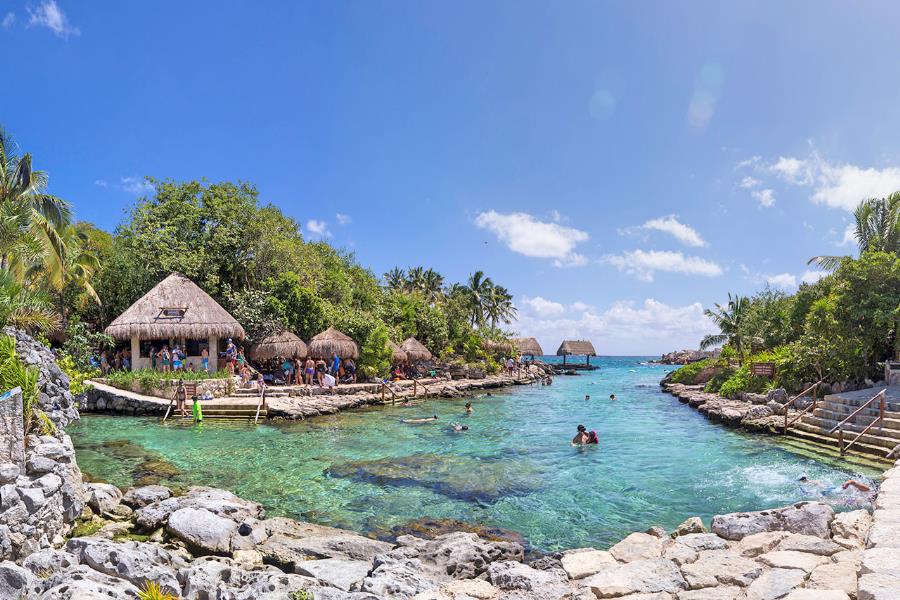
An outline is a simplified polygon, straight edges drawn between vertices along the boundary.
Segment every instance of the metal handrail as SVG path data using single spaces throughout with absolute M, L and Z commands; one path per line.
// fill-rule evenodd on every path
M 807 412 L 811 409 L 814 410 L 816 406 L 817 402 L 816 392 L 819 385 L 826 379 L 824 377 L 795 396 L 784 405 L 785 415 L 783 433 L 786 434 L 790 426 L 796 422 Z M 799 413 L 794 419 L 789 422 L 789 409 L 795 404 L 796 400 L 808 393 L 808 392 L 813 391 L 813 402 Z
M 842 428 L 847 422 L 853 418 L 863 410 L 867 408 L 880 396 L 886 395 L 886 388 L 885 388 L 870 399 L 829 431 L 829 434 L 833 434 L 837 430 Z M 884 399 L 882 399 L 881 406 L 881 412 L 879 419 L 883 418 L 884 408 Z
M 878 418 L 875 419 L 847 445 L 843 447 L 843 435 L 840 438 L 841 442 L 840 451 L 842 454 L 848 450 L 854 444 L 865 434 L 877 423 L 880 423 L 883 419 L 883 408 L 884 400 L 882 400 L 882 408 L 881 413 Z M 841 429 L 841 435 L 843 433 L 843 429 Z
M 257 407 L 256 414 L 254 420 L 254 424 L 258 423 L 259 416 L 261 409 L 266 403 L 266 394 L 267 388 L 263 387 L 261 390 L 260 401 Z

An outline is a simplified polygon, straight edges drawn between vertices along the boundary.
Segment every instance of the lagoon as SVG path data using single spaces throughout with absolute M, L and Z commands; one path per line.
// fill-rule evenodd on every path
M 464 416 L 465 399 L 428 400 L 415 407 L 378 407 L 300 421 L 254 425 L 208 421 L 202 425 L 164 424 L 153 418 L 89 415 L 67 430 L 75 442 L 80 467 L 92 476 L 123 487 L 152 481 L 174 486 L 209 485 L 228 489 L 243 497 L 261 502 L 270 513 L 386 537 L 423 518 L 454 520 L 517 532 L 535 548 L 546 551 L 583 546 L 607 547 L 633 531 L 659 524 L 669 530 L 688 517 L 776 507 L 805 499 L 819 499 L 819 489 L 799 485 L 801 474 L 836 485 L 850 477 L 878 478 L 878 471 L 799 455 L 775 437 L 749 434 L 721 427 L 659 390 L 658 382 L 671 367 L 647 364 L 645 357 L 600 357 L 600 370 L 569 377 L 557 377 L 551 387 L 525 386 L 472 399 L 475 414 Z M 601 446 L 578 450 L 568 445 L 579 422 L 600 433 Z M 438 415 L 435 423 L 407 425 L 401 419 Z M 452 421 L 469 425 L 468 432 L 452 432 Z

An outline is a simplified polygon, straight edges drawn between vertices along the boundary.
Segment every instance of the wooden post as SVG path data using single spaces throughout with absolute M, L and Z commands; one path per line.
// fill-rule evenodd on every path
M 414 380 L 414 387 L 413 394 L 413 398 L 416 398 L 417 394 L 417 380 Z
M 843 455 L 844 453 L 844 445 L 843 432 L 843 428 L 841 428 L 838 433 L 840 454 Z
M 563 366 L 567 365 L 566 364 L 566 359 L 567 355 L 565 354 L 563 354 Z
M 880 402 L 880 406 L 879 413 L 880 411 L 879 420 L 883 421 L 884 417 L 885 407 L 885 399 L 886 395 L 885 391 L 882 391 L 880 395 L 881 397 Z
M 131 337 L 131 370 L 133 371 L 138 370 L 138 366 L 140 359 L 140 337 L 135 335 Z
M 590 366 L 590 355 L 586 355 L 586 366 Z
M 382 383 L 381 396 L 381 400 L 383 405 L 385 402 L 385 387 L 386 387 L 384 383 Z
M 215 336 L 210 336 L 208 342 L 209 366 L 210 371 L 214 373 L 218 370 L 218 338 Z

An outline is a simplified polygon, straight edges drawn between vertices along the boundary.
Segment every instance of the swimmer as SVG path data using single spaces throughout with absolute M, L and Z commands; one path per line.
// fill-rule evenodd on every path
M 589 395 L 585 395 L 585 401 L 589 401 L 590 400 L 590 396 Z
M 578 432 L 571 442 L 573 446 L 581 446 L 589 444 L 599 444 L 599 439 L 595 431 L 587 432 L 586 427 L 580 424 L 576 427 Z
M 471 414 L 473 413 L 473 409 L 472 404 L 471 402 L 466 402 L 465 406 L 465 410 L 466 414 Z
M 469 430 L 469 426 L 465 425 L 462 425 L 458 423 L 453 423 L 452 426 L 454 432 L 458 432 L 467 431 Z
M 610 396 L 610 400 L 613 401 L 615 401 L 617 399 L 615 394 L 611 394 Z
M 405 419 L 400 422 L 408 424 L 413 424 L 424 423 L 428 422 L 437 421 L 438 419 L 437 415 L 432 416 L 434 417 L 415 419 Z

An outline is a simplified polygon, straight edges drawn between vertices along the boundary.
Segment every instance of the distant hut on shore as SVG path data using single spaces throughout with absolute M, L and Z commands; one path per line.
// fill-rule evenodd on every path
M 511 355 L 517 350 L 514 342 L 491 340 L 484 340 L 482 343 L 482 347 L 485 351 L 496 354 Z
M 597 355 L 591 342 L 586 340 L 564 340 L 555 354 L 563 357 L 563 364 L 566 364 L 566 356 L 586 356 L 586 365 L 590 364 L 590 357 Z
M 543 351 L 537 339 L 533 337 L 527 338 L 518 338 L 512 340 L 521 355 L 531 356 L 532 360 L 536 356 L 543 356 Z
M 389 340 L 387 344 L 388 349 L 392 351 L 392 360 L 391 358 L 393 364 L 398 364 L 406 362 L 408 359 L 406 352 L 404 352 L 400 346 L 392 341 Z
M 431 360 L 433 356 L 431 352 L 420 342 L 413 337 L 410 337 L 402 343 L 400 347 L 403 352 L 407 354 L 407 361 L 411 363 Z
M 308 345 L 308 355 L 313 358 L 327 360 L 336 354 L 342 359 L 352 358 L 357 359 L 359 355 L 358 347 L 354 340 L 345 334 L 338 331 L 332 327 L 329 328 L 313 337 Z
M 164 344 L 181 346 L 187 356 L 185 364 L 200 365 L 202 349 L 208 349 L 210 370 L 217 370 L 219 341 L 228 338 L 240 339 L 245 337 L 245 332 L 241 325 L 209 295 L 188 278 L 178 273 L 172 273 L 133 304 L 107 327 L 105 332 L 117 340 L 131 340 L 132 370 L 151 367 L 149 352 L 151 347 L 159 351 Z
M 285 330 L 267 336 L 251 348 L 251 358 L 256 361 L 264 361 L 278 359 L 301 359 L 306 357 L 308 352 L 307 345 L 297 336 L 291 332 Z

